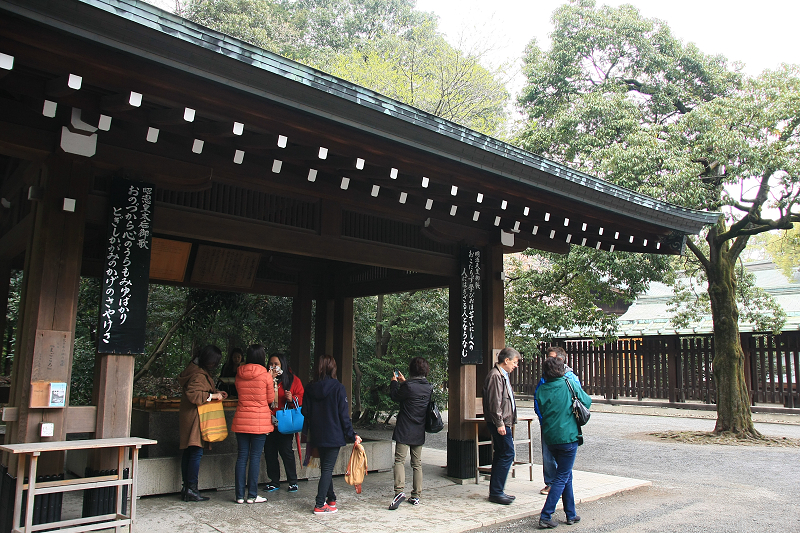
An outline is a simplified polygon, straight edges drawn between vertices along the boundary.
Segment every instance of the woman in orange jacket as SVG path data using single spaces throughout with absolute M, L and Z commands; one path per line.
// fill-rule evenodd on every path
M 267 435 L 274 430 L 272 420 L 270 405 L 274 399 L 274 375 L 266 369 L 265 352 L 263 346 L 255 344 L 248 347 L 246 357 L 246 364 L 238 368 L 235 385 L 239 398 L 231 429 L 236 434 L 238 449 L 235 474 L 235 483 L 236 503 L 260 503 L 268 501 L 257 494 L 257 485 L 259 476 L 261 455 Z M 245 479 L 247 487 L 247 495 L 245 495 Z

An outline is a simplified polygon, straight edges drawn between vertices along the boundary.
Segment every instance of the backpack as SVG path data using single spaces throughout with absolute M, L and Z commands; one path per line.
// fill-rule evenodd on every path
M 361 494 L 361 488 L 364 478 L 367 474 L 367 459 L 365 451 L 361 444 L 354 444 L 353 450 L 350 458 L 345 476 L 345 483 L 355 486 L 356 493 Z

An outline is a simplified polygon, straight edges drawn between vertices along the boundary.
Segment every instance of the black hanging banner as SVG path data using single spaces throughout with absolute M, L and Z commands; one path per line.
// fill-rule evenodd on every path
M 144 346 L 152 232 L 153 194 L 155 185 L 115 177 L 110 184 L 108 231 L 106 247 L 106 266 L 103 276 L 103 289 L 100 310 L 100 332 L 97 352 L 113 354 L 144 354 Z
M 481 278 L 481 252 L 478 248 L 465 247 L 461 249 L 460 260 L 461 284 L 461 364 L 479 364 L 483 363 L 482 352 L 482 301 Z

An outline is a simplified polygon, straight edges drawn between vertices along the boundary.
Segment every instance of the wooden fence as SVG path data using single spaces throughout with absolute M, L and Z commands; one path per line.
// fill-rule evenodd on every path
M 695 335 L 691 336 L 654 336 L 622 339 L 610 344 L 596 345 L 590 340 L 566 340 L 557 342 L 568 352 L 568 363 L 579 378 L 587 393 L 613 399 L 625 397 L 675 402 L 696 401 L 711 404 L 717 402 L 712 370 L 713 348 L 713 335 Z M 745 373 L 752 404 L 781 404 L 786 407 L 800 408 L 800 332 L 787 332 L 779 335 L 748 333 L 740 335 L 745 355 Z M 517 394 L 532 395 L 541 375 L 542 357 L 528 357 L 511 376 L 514 389 Z

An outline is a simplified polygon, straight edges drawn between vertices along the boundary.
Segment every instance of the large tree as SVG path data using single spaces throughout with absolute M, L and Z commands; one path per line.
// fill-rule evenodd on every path
M 552 48 L 544 52 L 533 41 L 526 50 L 525 65 L 528 83 L 519 103 L 529 120 L 518 141 L 528 149 L 622 185 L 684 206 L 728 213 L 698 241 L 690 240 L 687 246 L 698 260 L 707 283 L 714 326 L 715 355 L 713 365 L 718 407 L 717 432 L 731 431 L 740 435 L 755 435 L 744 378 L 744 356 L 739 342 L 736 261 L 752 235 L 772 229 L 787 229 L 798 219 L 798 126 L 800 114 L 797 71 L 789 67 L 751 79 L 742 79 L 737 67 L 720 56 L 709 56 L 675 38 L 664 22 L 643 18 L 633 6 L 597 8 L 593 0 L 579 0 L 560 7 L 553 16 Z M 765 214 L 768 206 L 776 209 L 774 218 Z
M 504 66 L 490 70 L 483 66 L 484 52 L 450 45 L 437 31 L 434 21 L 428 21 L 399 35 L 387 35 L 382 38 L 366 42 L 347 53 L 338 54 L 326 68 L 331 73 L 432 114 L 489 135 L 497 135 L 505 121 L 505 105 L 508 100 L 508 93 L 504 85 Z
M 505 107 L 509 97 L 505 87 L 505 66 L 490 68 L 484 67 L 486 50 L 480 47 L 467 48 L 463 44 L 451 45 L 438 30 L 435 15 L 414 9 L 414 0 L 187 0 L 179 5 L 179 13 L 186 18 L 268 50 L 307 64 L 435 115 L 490 135 L 499 134 L 506 120 Z

